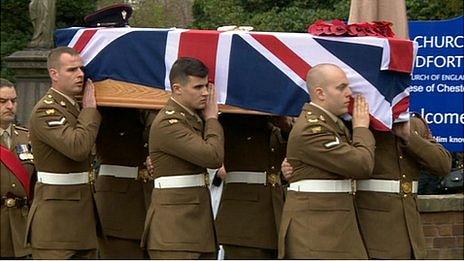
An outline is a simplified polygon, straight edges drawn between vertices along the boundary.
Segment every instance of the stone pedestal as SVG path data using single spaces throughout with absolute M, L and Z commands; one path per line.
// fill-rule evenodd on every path
M 5 58 L 6 63 L 8 68 L 12 69 L 15 73 L 16 82 L 15 84 L 18 95 L 17 106 L 17 121 L 19 125 L 28 126 L 28 122 L 33 108 L 38 100 L 40 100 L 49 88 L 51 83 L 49 77 L 46 63 L 48 54 L 50 50 L 27 50 L 18 51 Z

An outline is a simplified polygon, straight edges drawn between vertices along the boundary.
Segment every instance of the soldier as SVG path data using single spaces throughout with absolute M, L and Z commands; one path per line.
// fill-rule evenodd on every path
M 421 169 L 428 171 L 431 175 L 443 176 L 449 173 L 451 168 L 451 155 L 445 148 L 434 140 L 426 123 L 417 113 L 409 122 L 395 123 L 392 132 L 373 131 L 376 142 L 374 171 L 371 179 L 358 181 L 357 186 L 356 204 L 359 217 L 359 224 L 370 258 L 381 259 L 424 259 L 426 255 L 425 240 L 416 201 L 419 175 Z
M 314 67 L 308 72 L 307 79 L 308 90 L 311 98 L 311 103 L 305 104 L 290 133 L 287 150 L 287 159 L 294 169 L 294 173 L 289 180 L 289 189 L 284 207 L 279 235 L 279 258 L 296 259 L 361 259 L 368 257 L 358 228 L 354 204 L 353 178 L 369 177 L 373 169 L 375 140 L 369 129 L 369 115 L 368 104 L 362 96 L 355 97 L 353 116 L 353 136 L 351 136 L 339 117 L 348 111 L 351 93 L 346 75 L 338 66 L 330 64 L 321 64 Z
M 1 173 L 1 255 L 2 259 L 26 258 L 32 251 L 24 246 L 24 239 L 26 228 L 27 215 L 29 210 L 29 205 L 32 200 L 32 190 L 35 178 L 34 173 L 35 172 L 29 140 L 28 129 L 13 124 L 15 117 L 17 104 L 16 100 L 17 96 L 14 85 L 6 79 L 0 78 L 0 123 L 1 149 L 0 157 Z
M 145 217 L 149 204 L 149 196 L 153 187 L 153 182 L 148 182 L 147 171 L 144 164 L 148 151 L 148 144 L 144 141 L 145 120 L 141 112 L 136 109 L 114 108 L 105 107 L 100 109 L 102 120 L 96 142 L 97 152 L 96 159 L 99 164 L 98 177 L 95 184 L 95 199 L 98 213 L 102 223 L 102 228 L 106 237 L 99 237 L 99 257 L 105 259 L 143 259 L 149 256 L 140 246 L 140 240 L 143 230 Z
M 30 122 L 30 136 L 35 155 L 35 161 L 38 179 L 35 188 L 34 200 L 28 218 L 26 240 L 32 244 L 32 258 L 39 259 L 96 258 L 97 238 L 95 205 L 93 199 L 92 190 L 89 184 L 90 154 L 91 150 L 94 145 L 100 123 L 101 117 L 96 108 L 95 91 L 91 80 L 87 81 L 84 88 L 84 81 L 83 62 L 77 51 L 68 47 L 58 47 L 50 52 L 47 62 L 48 69 L 52 85 L 44 97 L 37 103 L 32 112 Z M 83 91 L 82 110 L 74 97 Z
M 224 189 L 216 222 L 219 243 L 224 246 L 225 254 L 225 259 L 277 259 L 277 236 L 284 199 L 284 195 L 281 183 L 279 167 L 285 155 L 286 147 L 286 140 L 282 136 L 287 136 L 291 125 L 283 119 L 286 134 L 282 135 L 281 130 L 275 126 L 269 116 L 253 115 L 227 114 L 223 113 L 220 117 L 220 122 L 224 128 L 225 140 L 225 158 L 224 165 L 227 172 Z
M 217 119 L 218 109 L 214 85 L 208 82 L 208 68 L 200 61 L 193 58 L 180 58 L 173 64 L 169 77 L 171 85 L 172 95 L 166 106 L 160 111 L 152 124 L 149 137 L 149 153 L 154 166 L 154 189 L 152 195 L 151 204 L 147 214 L 144 233 L 142 240 L 142 246 L 146 246 L 152 259 L 186 259 L 215 258 L 218 247 L 216 240 L 208 184 L 206 168 L 219 168 L 223 162 L 224 150 L 223 130 Z M 200 111 L 203 117 L 199 115 Z

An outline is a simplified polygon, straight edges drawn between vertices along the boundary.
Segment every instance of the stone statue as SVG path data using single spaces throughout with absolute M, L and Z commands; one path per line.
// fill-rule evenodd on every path
M 31 0 L 29 7 L 30 17 L 34 28 L 34 32 L 31 41 L 28 45 L 28 47 L 36 49 L 48 49 L 53 48 L 54 44 L 53 36 L 55 29 L 56 5 L 56 0 Z

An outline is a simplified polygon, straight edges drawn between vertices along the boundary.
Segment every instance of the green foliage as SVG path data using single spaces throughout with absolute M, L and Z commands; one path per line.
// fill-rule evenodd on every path
M 408 18 L 412 20 L 437 20 L 453 18 L 459 16 L 463 15 L 463 0 L 445 0 L 447 1 L 439 0 L 407 0 L 406 2 L 408 13 Z
M 12 71 L 7 69 L 3 59 L 6 57 L 17 51 L 24 49 L 31 39 L 33 31 L 32 23 L 30 22 L 29 13 L 29 0 L 1 0 L 1 77 L 6 78 L 12 81 L 14 80 Z M 56 17 L 56 28 L 62 28 L 81 25 L 83 17 L 95 10 L 96 4 L 94 0 L 76 0 L 72 1 L 64 0 L 57 0 L 56 5 L 57 10 Z

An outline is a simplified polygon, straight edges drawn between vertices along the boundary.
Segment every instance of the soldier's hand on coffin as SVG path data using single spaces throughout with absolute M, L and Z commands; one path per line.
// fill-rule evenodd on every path
M 357 95 L 354 100 L 353 113 L 352 124 L 353 122 L 353 128 L 359 127 L 363 127 L 368 128 L 370 119 L 369 112 L 369 106 L 364 96 L 360 95 Z
M 215 87 L 213 83 L 209 83 L 208 86 L 208 92 L 209 94 L 207 100 L 206 105 L 203 111 L 203 115 L 205 120 L 209 119 L 210 118 L 218 118 L 218 108 L 216 92 Z
M 410 123 L 408 120 L 407 122 L 395 123 L 393 125 L 392 130 L 393 134 L 401 139 L 404 144 L 408 144 L 409 143 L 410 133 Z
M 291 177 L 293 173 L 293 168 L 289 162 L 288 163 L 287 158 L 285 158 L 282 163 L 281 166 L 282 176 L 283 174 L 284 179 L 288 181 Z
M 95 88 L 94 84 L 93 84 L 92 80 L 88 79 L 86 80 L 82 101 L 83 108 L 96 108 Z

